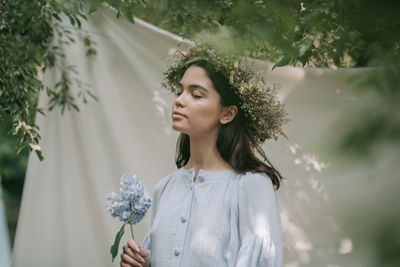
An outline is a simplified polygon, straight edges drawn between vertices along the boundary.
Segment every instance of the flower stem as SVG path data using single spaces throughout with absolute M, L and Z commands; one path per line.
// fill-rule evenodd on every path
M 131 203 L 129 204 L 130 210 L 130 216 L 131 214 L 130 218 L 131 220 L 130 224 L 130 228 L 133 241 L 134 240 L 133 225 L 133 214 L 132 205 Z
M 134 239 L 133 228 L 132 224 L 130 224 L 131 234 L 132 235 L 132 239 Z

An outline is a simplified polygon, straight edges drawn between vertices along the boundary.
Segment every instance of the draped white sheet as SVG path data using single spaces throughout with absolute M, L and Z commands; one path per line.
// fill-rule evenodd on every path
M 99 12 L 94 13 L 84 25 L 97 44 L 98 55 L 91 58 L 86 57 L 84 48 L 80 42 L 65 48 L 67 63 L 77 65 L 79 79 L 90 84 L 92 90 L 99 100 L 80 105 L 81 112 L 68 111 L 62 116 L 58 110 L 51 111 L 46 116 L 38 115 L 36 119 L 42 136 L 41 145 L 46 159 L 41 163 L 34 154 L 30 155 L 13 255 L 13 266 L 118 266 L 118 259 L 112 265 L 109 248 L 121 224 L 106 213 L 104 197 L 108 192 L 119 190 L 119 176 L 124 173 L 134 173 L 139 175 L 147 189 L 152 193 L 154 184 L 164 176 L 175 169 L 174 162 L 175 145 L 177 134 L 170 128 L 170 106 L 172 98 L 160 88 L 160 84 L 167 62 L 162 58 L 179 44 L 186 46 L 188 42 L 139 20 L 132 24 L 123 19 L 116 19 L 112 10 L 103 7 Z M 387 203 L 387 195 L 395 192 L 389 186 L 377 188 L 366 184 L 378 184 L 374 176 L 383 175 L 382 169 L 386 169 L 386 180 L 395 179 L 387 166 L 392 161 L 387 161 L 377 169 L 374 165 L 331 158 L 322 153 L 321 146 L 331 140 L 335 122 L 355 103 L 359 103 L 360 99 L 346 82 L 347 74 L 358 70 L 307 69 L 290 67 L 279 68 L 271 72 L 272 63 L 256 60 L 255 69 L 263 69 L 268 82 L 281 84 L 280 96 L 292 120 L 284 129 L 290 140 L 271 141 L 264 146 L 268 157 L 287 179 L 278 192 L 285 240 L 285 266 L 373 266 L 373 240 L 365 233 L 370 233 L 378 219 L 368 218 L 374 222 L 359 223 L 370 211 L 369 195 L 373 194 L 383 197 L 374 209 Z M 148 215 L 144 220 L 134 227 L 137 240 L 141 241 L 148 229 L 149 219 Z M 44 76 L 45 83 L 51 85 L 58 81 L 59 73 L 49 69 Z M 49 99 L 43 91 L 39 105 L 44 107 Z M 122 242 L 129 236 L 128 230 Z

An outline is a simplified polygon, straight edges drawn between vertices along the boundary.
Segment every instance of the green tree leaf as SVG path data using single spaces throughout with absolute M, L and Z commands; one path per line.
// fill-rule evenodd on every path
M 104 2 L 106 1 L 104 0 L 93 0 L 89 1 L 89 9 L 88 13 L 90 14 L 96 11 L 100 5 Z
M 290 56 L 286 56 L 284 57 L 272 67 L 272 71 L 273 70 L 277 67 L 281 67 L 289 64 L 292 58 Z

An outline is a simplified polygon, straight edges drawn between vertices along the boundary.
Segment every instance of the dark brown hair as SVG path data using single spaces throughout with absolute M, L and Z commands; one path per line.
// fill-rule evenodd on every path
M 249 135 L 247 132 L 251 127 L 248 127 L 244 112 L 241 108 L 241 100 L 235 88 L 232 88 L 227 78 L 216 70 L 209 62 L 200 59 L 190 63 L 184 68 L 180 74 L 181 79 L 185 71 L 191 66 L 197 66 L 203 68 L 212 82 L 215 88 L 221 97 L 221 105 L 225 107 L 232 105 L 238 106 L 238 111 L 234 119 L 230 122 L 221 126 L 216 143 L 217 148 L 222 158 L 230 164 L 236 172 L 240 173 L 249 172 L 261 172 L 266 174 L 270 177 L 275 188 L 278 189 L 283 178 L 279 172 L 274 168 L 267 158 L 263 150 L 254 140 L 250 140 Z M 181 133 L 177 141 L 176 154 L 175 162 L 178 168 L 185 166 L 188 162 L 190 158 L 190 139 L 187 134 Z M 253 150 L 257 151 L 268 164 L 256 157 Z

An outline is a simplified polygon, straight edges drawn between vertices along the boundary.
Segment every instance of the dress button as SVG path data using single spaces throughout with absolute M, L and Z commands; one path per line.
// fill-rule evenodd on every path
M 187 221 L 186 217 L 182 216 L 181 218 L 181 222 L 184 223 Z
M 176 256 L 179 256 L 180 255 L 180 251 L 176 249 L 174 252 L 175 257 Z

